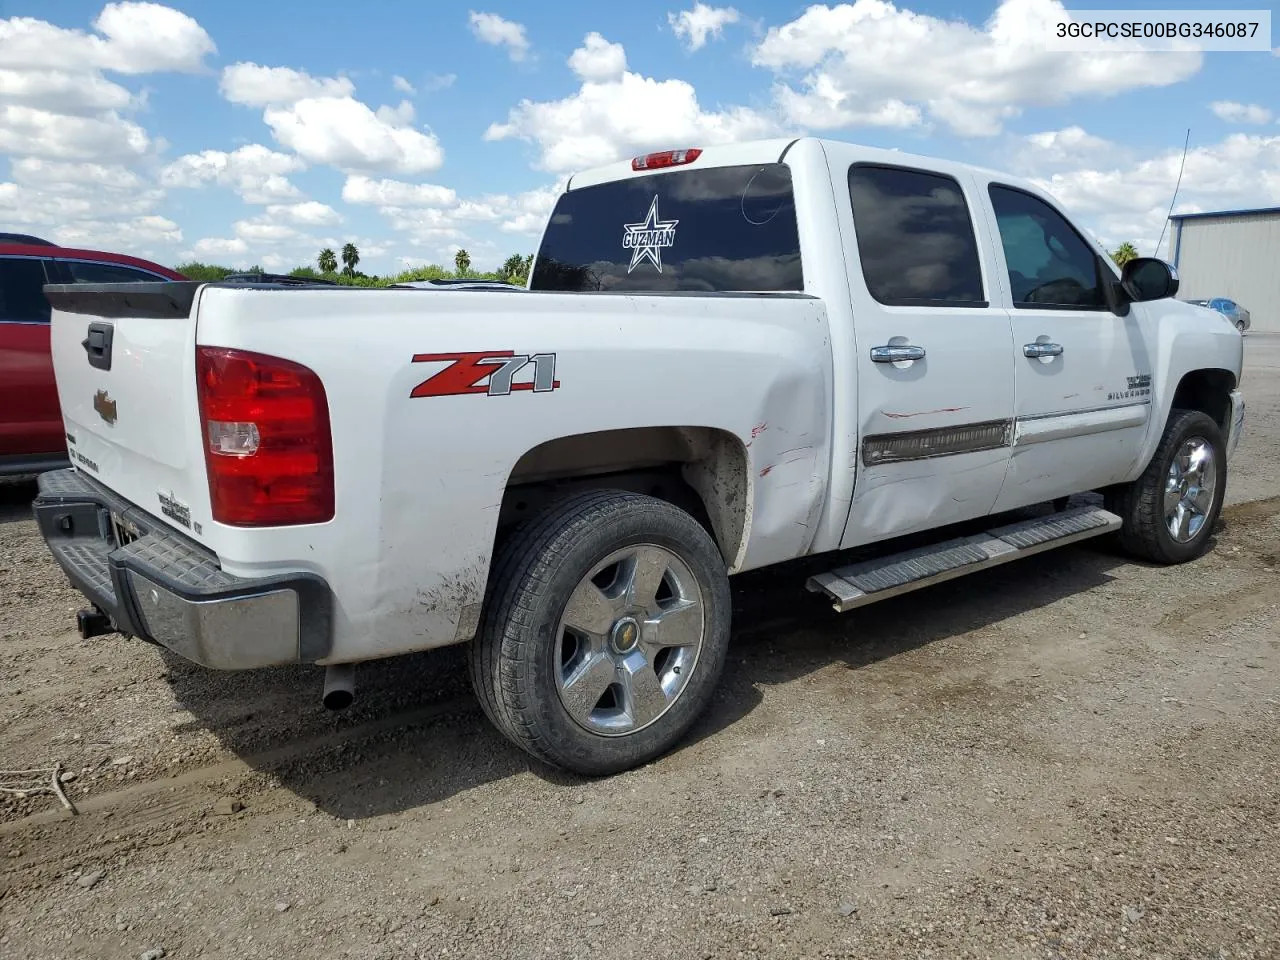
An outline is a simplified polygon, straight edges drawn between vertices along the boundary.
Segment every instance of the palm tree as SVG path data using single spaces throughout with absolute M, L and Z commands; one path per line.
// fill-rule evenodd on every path
M 326 247 L 320 253 L 318 257 L 318 265 L 321 272 L 326 274 L 336 272 L 337 268 L 337 258 L 334 251 L 330 248 Z
M 503 264 L 500 271 L 503 278 L 509 281 L 515 282 L 521 279 L 524 272 L 524 257 L 519 254 L 513 254 L 506 259 Z
M 1133 243 L 1126 241 L 1118 246 L 1111 254 L 1112 259 L 1118 266 L 1122 267 L 1128 262 L 1139 257 L 1139 253 Z
M 455 254 L 455 261 L 456 271 L 459 276 L 464 275 L 470 270 L 471 264 L 471 258 L 465 249 L 459 249 Z
M 344 272 L 350 275 L 354 274 L 356 265 L 359 263 L 360 258 L 357 247 L 352 243 L 349 242 L 343 245 L 341 256 L 344 267 Z

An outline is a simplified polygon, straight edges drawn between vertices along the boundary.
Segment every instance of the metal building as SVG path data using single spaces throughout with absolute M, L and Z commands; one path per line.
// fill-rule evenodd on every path
M 1172 260 L 1180 275 L 1179 298 L 1198 299 L 1222 296 L 1234 300 L 1250 312 L 1251 331 L 1280 332 L 1280 207 L 1176 215 L 1170 217 Z

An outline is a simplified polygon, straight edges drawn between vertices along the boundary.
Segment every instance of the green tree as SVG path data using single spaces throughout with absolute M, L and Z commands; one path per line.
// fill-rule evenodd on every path
M 513 254 L 504 261 L 500 270 L 500 275 L 506 280 L 513 282 L 519 282 L 523 277 L 525 273 L 525 258 L 519 254 Z
M 344 272 L 349 275 L 355 275 L 355 268 L 359 262 L 360 258 L 358 250 L 354 243 L 349 242 L 343 245 L 341 256 L 342 261 L 344 265 Z
M 459 249 L 455 254 L 455 265 L 457 274 L 460 276 L 467 274 L 470 270 L 471 264 L 471 258 L 465 249 Z
M 330 248 L 326 247 L 320 253 L 318 257 L 318 264 L 319 268 L 322 273 L 334 273 L 337 269 L 337 258 L 334 251 Z
M 177 272 L 191 280 L 209 282 L 214 282 L 222 280 L 227 276 L 235 271 L 228 267 L 195 261 L 180 264 L 175 268 Z
M 1118 246 L 1111 254 L 1112 259 L 1118 266 L 1122 267 L 1129 261 L 1139 257 L 1139 253 L 1133 243 L 1126 241 Z

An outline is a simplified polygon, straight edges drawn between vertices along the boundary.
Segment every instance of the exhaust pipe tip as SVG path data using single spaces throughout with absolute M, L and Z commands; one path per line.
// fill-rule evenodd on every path
M 335 712 L 343 710 L 350 706 L 354 699 L 354 693 L 350 690 L 340 689 L 326 692 L 322 698 L 323 705 L 328 709 Z
M 327 667 L 322 696 L 322 704 L 331 711 L 340 711 L 350 706 L 354 700 L 354 665 L 336 664 Z

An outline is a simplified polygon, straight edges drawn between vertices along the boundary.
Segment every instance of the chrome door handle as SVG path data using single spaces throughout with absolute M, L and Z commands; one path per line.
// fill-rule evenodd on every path
M 926 352 L 922 346 L 900 345 L 893 346 L 885 345 L 871 348 L 870 357 L 873 362 L 882 363 L 892 363 L 896 362 L 921 360 L 925 358 Z
M 1025 357 L 1032 358 L 1040 358 L 1060 356 L 1063 352 L 1063 348 L 1060 344 L 1045 342 L 1038 342 L 1023 345 L 1023 352 Z

